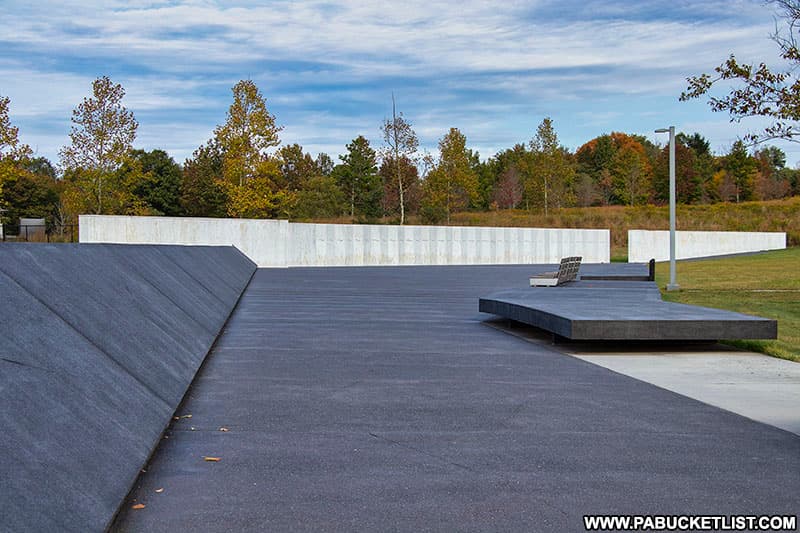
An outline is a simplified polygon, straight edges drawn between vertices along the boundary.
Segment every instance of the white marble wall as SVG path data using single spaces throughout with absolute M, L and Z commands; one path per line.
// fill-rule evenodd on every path
M 563 256 L 580 255 L 585 262 L 602 263 L 610 260 L 610 230 L 420 226 L 309 224 L 273 220 L 221 219 L 85 215 L 80 217 L 80 242 L 92 242 L 235 245 L 261 267 L 291 266 L 506 264 L 557 263 Z
M 400 265 L 495 264 L 556 263 L 564 256 L 581 255 L 586 262 L 609 262 L 609 230 L 465 227 L 447 226 L 392 226 L 313 224 L 290 223 L 287 250 L 288 263 L 292 266 Z
M 786 234 L 782 232 L 725 232 L 703 231 L 676 231 L 676 259 L 683 259 L 782 249 L 786 248 Z M 653 258 L 657 261 L 669 261 L 669 231 L 628 230 L 628 262 L 646 262 Z

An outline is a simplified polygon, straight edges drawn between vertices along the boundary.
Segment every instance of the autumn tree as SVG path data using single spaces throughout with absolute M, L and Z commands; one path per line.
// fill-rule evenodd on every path
M 765 146 L 754 154 L 758 167 L 754 187 L 755 197 L 760 200 L 769 200 L 782 198 L 788 195 L 791 190 L 791 185 L 785 172 L 786 155 L 781 149 L 775 146 Z
M 3 191 L 4 184 L 14 177 L 18 175 L 19 165 L 29 158 L 32 152 L 30 147 L 20 142 L 18 137 L 19 133 L 18 127 L 12 125 L 10 118 L 10 97 L 0 97 L 0 208 L 4 209 L 9 207 L 8 202 L 4 200 Z
M 114 187 L 120 183 L 111 176 L 121 165 L 132 149 L 138 125 L 132 112 L 124 107 L 122 103 L 125 91 L 122 85 L 114 83 L 105 75 L 92 82 L 92 96 L 86 98 L 73 110 L 71 120 L 73 124 L 69 135 L 71 143 L 60 150 L 61 165 L 70 176 L 75 187 L 71 193 L 85 196 L 77 199 L 76 205 L 95 213 L 116 212 L 121 203 L 120 198 L 110 198 L 123 193 Z
M 415 161 L 415 156 L 419 143 L 418 138 L 410 123 L 404 119 L 402 112 L 397 114 L 394 97 L 392 95 L 392 119 L 385 119 L 381 129 L 385 143 L 385 147 L 382 152 L 383 159 L 391 158 L 395 166 L 394 178 L 397 189 L 397 195 L 400 214 L 400 225 L 404 224 L 405 220 L 406 204 L 405 198 L 410 184 L 404 180 L 404 175 L 402 164 L 404 160 Z
M 357 215 L 369 218 L 380 216 L 381 181 L 377 171 L 377 155 L 364 136 L 359 136 L 346 146 L 348 152 L 340 157 L 342 163 L 333 169 L 333 175 L 337 183 L 346 196 L 351 218 Z
M 478 188 L 484 209 L 489 207 L 498 200 L 498 190 L 501 186 L 502 178 L 509 173 L 513 173 L 519 181 L 523 192 L 521 202 L 525 201 L 525 209 L 530 207 L 530 200 L 524 193 L 526 184 L 531 178 L 533 162 L 533 154 L 528 149 L 526 144 L 518 143 L 511 148 L 500 151 L 486 161 L 478 175 Z
M 18 161 L 30 157 L 32 151 L 29 146 L 19 141 L 19 131 L 18 127 L 12 125 L 10 118 L 10 104 L 11 102 L 9 97 L 0 97 L 0 160 L 14 160 Z
M 785 67 L 775 71 L 764 63 L 754 64 L 740 63 L 732 53 L 724 63 L 714 69 L 714 74 L 703 74 L 687 78 L 688 86 L 679 99 L 684 101 L 704 96 L 717 84 L 723 82 L 739 83 L 726 97 L 709 97 L 709 105 L 713 111 L 729 113 L 731 122 L 737 122 L 750 117 L 766 117 L 773 121 L 762 132 L 749 134 L 744 139 L 749 143 L 758 143 L 778 138 L 796 141 L 800 131 L 800 57 L 795 34 L 800 26 L 800 0 L 765 0 L 776 7 L 779 15 L 786 22 L 783 29 L 777 28 L 771 39 L 778 45 L 781 57 L 785 62 Z
M 611 135 L 605 134 L 591 140 L 579 147 L 575 154 L 577 165 L 577 172 L 579 176 L 588 176 L 594 185 L 594 189 L 602 204 L 607 205 L 613 203 L 615 199 L 615 195 L 611 170 L 613 160 L 617 150 L 616 143 Z
M 227 211 L 229 216 L 237 218 L 288 218 L 295 207 L 298 192 L 279 189 L 275 186 L 275 181 L 280 178 L 280 171 L 277 161 L 273 159 L 269 159 L 260 163 L 256 174 L 251 176 L 241 185 L 235 185 L 225 180 L 228 198 Z
M 214 129 L 214 137 L 223 154 L 223 175 L 230 183 L 242 186 L 246 180 L 258 175 L 264 162 L 268 157 L 267 150 L 280 144 L 278 133 L 283 129 L 275 124 L 275 117 L 266 109 L 266 100 L 252 80 L 240 80 L 232 89 L 233 101 L 228 110 L 225 123 Z
M 58 200 L 55 170 L 48 160 L 42 157 L 32 158 L 32 151 L 28 145 L 20 142 L 18 128 L 12 125 L 10 118 L 10 98 L 0 96 L 0 208 L 4 209 L 2 222 L 15 231 L 19 217 L 45 218 L 47 224 L 52 225 Z
M 520 178 L 520 173 L 516 165 L 510 166 L 500 175 L 494 195 L 494 202 L 500 209 L 512 209 L 517 207 L 522 200 L 523 196 L 523 187 Z
M 532 176 L 532 184 L 541 194 L 541 198 L 546 216 L 550 205 L 560 207 L 571 202 L 571 189 L 575 174 L 575 170 L 570 160 L 567 150 L 560 145 L 551 119 L 547 116 L 538 127 L 536 135 L 530 142 L 530 147 L 533 155 Z
M 696 203 L 701 199 L 702 189 L 699 177 L 695 169 L 695 160 L 694 151 L 680 143 L 676 142 L 675 149 L 675 176 L 676 202 L 685 204 Z M 654 165 L 653 187 L 655 200 L 660 203 L 669 203 L 669 149 L 666 145 L 662 150 Z
M 471 153 L 466 147 L 466 137 L 456 128 L 451 128 L 448 133 L 443 136 L 439 143 L 440 156 L 437 164 L 426 178 L 424 186 L 423 214 L 427 220 L 433 222 L 444 219 L 449 225 L 452 212 L 467 207 L 471 200 L 478 199 L 478 181 L 477 176 L 472 166 Z
M 404 185 L 404 211 L 403 215 L 416 213 L 419 208 L 421 193 L 421 188 L 418 168 L 414 162 L 402 155 L 399 164 L 394 159 L 393 154 L 382 157 L 379 173 L 383 187 L 383 192 L 381 200 L 381 205 L 384 215 L 401 216 L 397 172 L 398 165 L 400 169 L 401 180 Z

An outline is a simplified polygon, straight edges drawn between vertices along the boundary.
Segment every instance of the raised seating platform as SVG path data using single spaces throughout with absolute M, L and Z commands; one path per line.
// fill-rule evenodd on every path
M 656 283 L 647 281 L 587 280 L 580 280 L 554 288 L 531 288 L 522 286 L 493 293 L 479 299 L 479 310 L 534 326 L 571 340 L 664 340 L 709 341 L 723 339 L 773 339 L 777 337 L 777 321 L 728 311 L 662 301 Z M 596 276 L 610 276 L 614 274 L 614 265 L 583 265 L 581 272 Z M 620 274 L 633 274 L 637 267 L 625 265 L 618 269 Z

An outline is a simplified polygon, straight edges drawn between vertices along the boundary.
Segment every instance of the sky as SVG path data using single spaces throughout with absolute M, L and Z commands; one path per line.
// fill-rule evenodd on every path
M 452 127 L 459 128 L 482 159 L 530 139 L 545 116 L 552 119 L 561 143 L 572 150 L 599 135 L 613 131 L 641 134 L 664 145 L 667 138 L 652 131 L 675 124 L 677 131 L 698 132 L 708 138 L 714 151 L 724 154 L 737 138 L 766 124 L 756 119 L 731 124 L 726 113 L 712 113 L 705 100 L 678 102 L 688 76 L 710 72 L 733 52 L 741 60 L 779 65 L 776 45 L 769 38 L 776 28 L 775 12 L 760 0 L 619 0 L 441 1 L 366 2 L 362 0 L 333 0 L 248 2 L 178 1 L 0 1 L 4 19 L 0 42 L 0 96 L 11 97 L 11 122 L 19 127 L 21 140 L 56 163 L 59 148 L 69 142 L 71 112 L 91 91 L 92 79 L 106 75 L 126 89 L 124 104 L 140 122 L 135 147 L 146 149 L 162 148 L 181 163 L 222 124 L 232 99 L 231 88 L 239 79 L 253 79 L 282 128 L 282 144 L 298 143 L 314 155 L 323 151 L 336 158 L 353 138 L 364 134 L 376 148 L 382 145 L 381 122 L 391 114 L 391 96 L 419 136 L 421 147 L 435 154 L 438 140 Z M 800 163 L 800 145 L 775 143 L 786 151 L 788 166 Z

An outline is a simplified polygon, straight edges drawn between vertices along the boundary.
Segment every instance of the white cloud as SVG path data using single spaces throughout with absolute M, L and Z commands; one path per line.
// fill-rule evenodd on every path
M 483 1 L 375 3 L 358 0 L 262 3 L 194 1 L 145 1 L 8 3 L 1 42 L 13 44 L 13 52 L 0 52 L 0 94 L 12 95 L 14 116 L 37 132 L 43 122 L 60 127 L 65 143 L 70 111 L 88 92 L 92 78 L 114 71 L 112 78 L 127 87 L 126 106 L 158 121 L 140 127 L 140 141 L 181 155 L 206 138 L 229 104 L 229 88 L 239 79 L 252 76 L 279 114 L 278 121 L 286 125 L 284 140 L 319 147 L 342 146 L 360 132 L 375 138 L 392 89 L 400 90 L 404 109 L 429 147 L 451 126 L 460 126 L 484 153 L 532 130 L 544 114 L 558 115 L 567 139 L 580 139 L 582 126 L 588 141 L 591 132 L 625 118 L 626 108 L 607 109 L 598 104 L 626 97 L 631 100 L 660 96 L 673 107 L 688 75 L 708 71 L 733 52 L 747 59 L 775 58 L 774 45 L 765 37 L 773 28 L 772 17 L 759 2 L 745 0 L 696 2 L 678 1 L 671 17 L 660 2 L 587 2 L 563 5 L 552 1 L 489 3 Z M 653 111 L 652 122 L 669 120 L 669 109 Z M 704 107 L 697 123 L 712 123 Z M 50 151 L 55 132 L 41 138 Z M 554 18 L 552 13 L 560 10 L 568 15 Z M 198 114 L 182 127 L 192 111 Z

